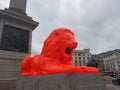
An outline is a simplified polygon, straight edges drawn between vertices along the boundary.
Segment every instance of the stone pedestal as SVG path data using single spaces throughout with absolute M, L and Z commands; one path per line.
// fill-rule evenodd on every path
M 106 88 L 104 80 L 101 74 L 58 74 L 54 75 L 46 75 L 38 76 L 26 77 L 22 77 L 18 79 L 17 83 L 16 90 L 106 90 Z

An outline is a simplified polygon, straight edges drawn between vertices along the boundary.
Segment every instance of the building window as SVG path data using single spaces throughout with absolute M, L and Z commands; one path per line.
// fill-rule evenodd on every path
M 80 67 L 82 65 L 80 60 L 79 63 Z
M 83 57 L 83 60 L 85 60 L 85 57 Z
M 79 60 L 81 60 L 81 57 L 79 57 Z
M 85 56 L 84 52 L 83 55 L 84 56 Z
M 77 65 L 77 60 L 75 60 L 75 65 Z
M 78 56 L 81 56 L 80 52 L 79 54 L 78 52 Z
M 88 58 L 90 56 L 88 53 Z
M 83 65 L 86 65 L 86 63 L 83 59 Z
M 77 59 L 77 57 L 74 58 Z
M 89 56 L 87 59 L 90 60 Z

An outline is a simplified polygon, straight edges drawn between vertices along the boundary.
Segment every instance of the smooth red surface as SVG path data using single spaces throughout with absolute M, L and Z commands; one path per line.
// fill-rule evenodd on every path
M 76 48 L 77 46 L 77 42 L 75 40 L 73 32 L 72 32 L 68 29 L 64 28 L 60 28 L 55 30 L 47 37 L 47 38 L 44 42 L 43 48 L 41 54 L 36 55 L 32 57 L 31 56 L 27 56 L 23 61 L 21 65 L 21 68 L 22 76 L 32 76 L 48 74 L 56 74 L 73 73 L 95 74 L 99 73 L 99 70 L 93 67 L 81 66 L 75 66 L 72 62 L 72 50 Z

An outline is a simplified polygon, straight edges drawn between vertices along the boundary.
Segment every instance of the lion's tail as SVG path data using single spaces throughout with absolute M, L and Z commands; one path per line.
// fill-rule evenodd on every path
M 32 58 L 31 56 L 26 56 L 21 65 L 21 70 L 22 76 L 29 76 L 30 74 L 30 69 L 31 65 L 30 62 Z

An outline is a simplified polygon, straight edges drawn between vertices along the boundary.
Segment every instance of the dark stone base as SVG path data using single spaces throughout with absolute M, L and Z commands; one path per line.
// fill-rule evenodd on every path
M 106 88 L 103 76 L 100 74 L 57 74 L 55 75 L 45 75 L 39 76 L 27 77 L 23 77 L 19 78 L 18 82 L 17 83 L 17 90 L 106 90 Z

